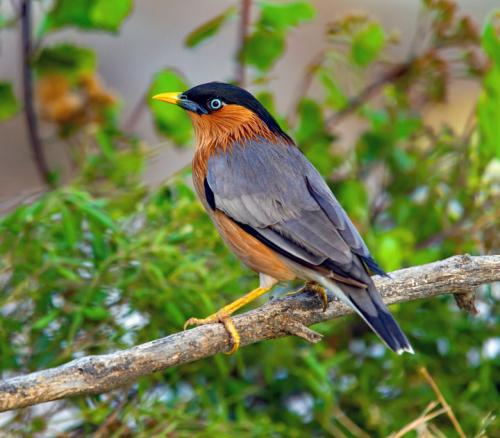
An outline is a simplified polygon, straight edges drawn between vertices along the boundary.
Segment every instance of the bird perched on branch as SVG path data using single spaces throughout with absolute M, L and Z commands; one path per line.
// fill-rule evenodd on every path
M 185 92 L 164 93 L 156 95 L 154 99 L 178 105 L 188 112 L 194 127 L 196 139 L 196 151 L 192 162 L 194 186 L 201 201 L 229 248 L 249 267 L 260 274 L 260 286 L 212 315 L 202 319 L 190 318 L 185 326 L 219 322 L 224 324 L 232 339 L 231 353 L 239 349 L 240 337 L 231 318 L 233 312 L 267 292 L 279 281 L 303 279 L 326 300 L 325 288 L 355 310 L 390 349 L 398 353 L 413 352 L 411 345 L 385 305 L 370 276 L 370 272 L 382 275 L 386 275 L 373 258 L 360 235 L 322 177 L 270 114 L 249 92 L 234 85 L 216 82 L 197 86 Z

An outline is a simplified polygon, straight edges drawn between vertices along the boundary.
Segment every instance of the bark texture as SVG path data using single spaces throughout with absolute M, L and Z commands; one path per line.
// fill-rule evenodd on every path
M 125 350 L 103 355 L 83 357 L 58 367 L 0 381 L 0 412 L 76 395 L 102 393 L 127 384 L 145 375 L 214 355 L 229 348 L 229 337 L 221 324 L 211 324 L 184 331 Z M 469 312 L 474 312 L 473 293 L 479 285 L 500 281 L 500 255 L 470 257 L 466 254 L 433 263 L 392 272 L 389 278 L 376 277 L 375 282 L 382 294 L 386 303 L 390 304 L 431 297 L 445 293 L 458 294 L 457 304 Z M 260 341 L 294 334 L 311 342 L 318 342 L 322 337 L 307 326 L 351 313 L 350 309 L 336 300 L 331 300 L 326 311 L 322 312 L 322 303 L 317 295 L 305 292 L 300 294 L 272 300 L 259 308 L 235 317 L 234 322 L 241 336 L 241 347 Z

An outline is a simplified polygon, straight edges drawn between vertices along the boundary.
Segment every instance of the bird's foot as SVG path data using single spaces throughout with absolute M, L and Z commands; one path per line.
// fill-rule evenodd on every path
M 188 319 L 184 325 L 184 329 L 191 325 L 199 326 L 200 325 L 216 323 L 221 323 L 225 326 L 226 330 L 231 337 L 232 345 L 231 349 L 225 354 L 234 354 L 239 348 L 241 339 L 232 319 L 231 316 L 235 311 L 259 297 L 269 291 L 270 287 L 260 287 L 255 289 L 222 308 L 217 312 L 203 319 L 193 318 Z
M 198 326 L 208 324 L 218 323 L 222 323 L 230 337 L 231 341 L 231 346 L 230 350 L 223 353 L 230 355 L 235 353 L 239 349 L 240 343 L 240 336 L 230 315 L 226 312 L 221 309 L 221 310 L 205 318 L 190 318 L 185 322 L 184 326 L 184 330 L 193 325 Z
M 235 353 L 239 349 L 240 343 L 240 336 L 230 315 L 222 309 L 221 310 L 205 318 L 191 318 L 186 321 L 184 325 L 184 330 L 186 330 L 189 326 L 193 325 L 198 326 L 208 324 L 219 323 L 223 324 L 225 328 L 231 339 L 231 347 L 229 351 L 224 353 L 229 355 Z
M 322 302 L 323 312 L 327 309 L 329 301 L 328 293 L 325 288 L 320 285 L 316 282 L 312 281 L 307 281 L 302 288 L 295 292 L 291 292 L 286 295 L 294 295 L 299 294 L 305 292 L 312 292 L 318 295 Z

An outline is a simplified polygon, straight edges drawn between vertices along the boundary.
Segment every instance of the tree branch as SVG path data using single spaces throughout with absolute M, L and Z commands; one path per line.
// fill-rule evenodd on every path
M 371 98 L 387 84 L 396 81 L 410 72 L 416 60 L 414 59 L 407 62 L 397 65 L 385 73 L 379 78 L 372 83 L 368 85 L 356 96 L 350 99 L 344 107 L 330 117 L 326 122 L 326 124 L 331 126 L 335 125 L 347 116 L 355 111 L 363 104 Z
M 241 87 L 245 87 L 245 58 L 244 51 L 247 38 L 248 34 L 248 29 L 250 25 L 250 15 L 252 3 L 252 0 L 242 0 L 241 3 L 240 20 L 238 38 L 237 59 L 236 72 L 235 79 L 237 84 Z
M 33 73 L 31 65 L 32 59 L 31 25 L 32 17 L 32 4 L 31 0 L 23 0 L 21 4 L 21 29 L 22 51 L 22 70 L 24 110 L 31 148 L 33 152 L 36 165 L 42 178 L 45 183 L 51 183 L 51 173 L 43 149 L 42 143 L 39 135 L 37 119 L 34 107 L 33 88 Z
M 221 324 L 210 324 L 181 332 L 125 350 L 103 355 L 80 358 L 61 366 L 5 380 L 0 382 L 0 412 L 75 395 L 102 393 L 124 385 L 148 374 L 208 357 L 226 350 L 229 342 L 227 334 Z M 387 304 L 409 301 L 449 293 L 458 294 L 471 293 L 478 285 L 500 281 L 500 255 L 473 257 L 464 255 L 429 264 L 391 272 L 391 278 L 376 277 L 375 281 Z M 270 301 L 261 307 L 235 317 L 234 322 L 241 336 L 241 345 L 245 346 L 260 341 L 294 334 L 313 342 L 320 341 L 320 335 L 307 328 L 307 326 L 351 313 L 351 309 L 336 301 L 332 302 L 324 313 L 318 296 L 314 294 L 303 293 Z

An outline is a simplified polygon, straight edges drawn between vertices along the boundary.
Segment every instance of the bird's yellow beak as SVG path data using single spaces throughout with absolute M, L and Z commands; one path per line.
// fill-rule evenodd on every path
M 157 94 L 152 97 L 153 99 L 177 105 L 183 109 L 194 113 L 201 114 L 208 114 L 207 109 L 195 102 L 190 100 L 181 92 L 171 92 L 167 93 L 163 93 Z
M 178 104 L 180 100 L 178 95 L 183 94 L 180 92 L 171 92 L 167 93 L 163 93 L 157 94 L 152 97 L 153 99 L 165 102 L 172 104 Z

